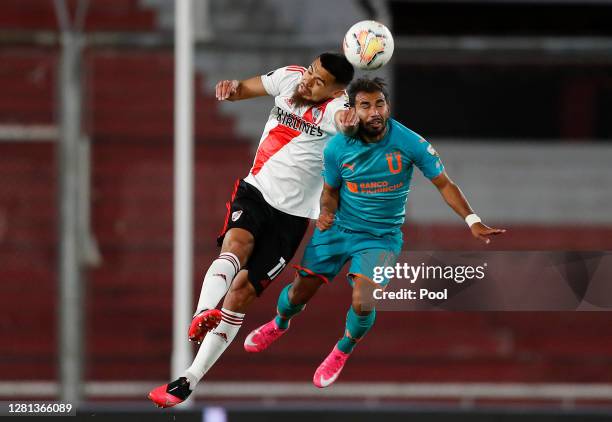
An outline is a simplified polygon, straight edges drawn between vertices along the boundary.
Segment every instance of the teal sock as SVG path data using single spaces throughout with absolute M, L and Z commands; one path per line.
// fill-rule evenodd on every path
M 288 329 L 290 319 L 297 314 L 302 311 L 306 304 L 296 305 L 292 304 L 289 298 L 288 294 L 292 284 L 288 284 L 280 293 L 277 305 L 277 312 L 278 314 L 275 319 L 276 323 L 280 329 Z
M 347 314 L 346 321 L 346 329 L 344 335 L 337 344 L 338 349 L 345 353 L 351 353 L 358 341 L 363 338 L 374 324 L 376 313 L 375 309 L 370 312 L 369 314 L 361 316 L 356 313 L 351 306 Z

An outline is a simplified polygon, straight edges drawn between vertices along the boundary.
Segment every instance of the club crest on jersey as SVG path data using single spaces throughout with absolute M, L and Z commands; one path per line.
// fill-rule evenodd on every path
M 233 212 L 231 217 L 233 222 L 237 221 L 241 216 L 243 212 L 243 210 L 240 210 Z
M 318 108 L 313 108 L 312 111 L 312 119 L 314 124 L 317 125 L 319 124 L 323 117 L 324 112 L 322 110 L 319 106 Z
M 402 164 L 401 153 L 397 151 L 394 152 L 386 154 L 386 157 L 389 169 L 392 174 L 396 174 L 401 172 L 402 168 Z M 393 162 L 395 157 L 395 159 L 396 163 Z

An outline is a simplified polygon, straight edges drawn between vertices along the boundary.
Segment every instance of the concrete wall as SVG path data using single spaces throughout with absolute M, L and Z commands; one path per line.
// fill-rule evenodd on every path
M 559 144 L 524 140 L 514 143 L 480 143 L 431 139 L 442 158 L 448 173 L 459 185 L 478 214 L 487 221 L 504 223 L 563 224 L 612 224 L 612 145 L 585 143 Z M 418 222 L 456 222 L 456 215 L 443 203 L 437 191 L 419 172 L 415 171 L 414 183 L 407 208 L 409 218 Z

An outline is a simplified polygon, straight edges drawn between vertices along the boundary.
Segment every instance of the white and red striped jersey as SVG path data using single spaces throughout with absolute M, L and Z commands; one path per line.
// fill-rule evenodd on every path
M 328 140 L 337 133 L 334 116 L 336 112 L 346 107 L 348 99 L 344 96 L 313 106 L 295 107 L 291 99 L 295 89 L 306 69 L 300 66 L 287 66 L 261 76 L 262 83 L 268 94 L 275 97 L 275 103 L 264 129 L 250 173 L 244 180 L 257 188 L 271 206 L 287 214 L 316 219 L 319 214 L 319 203 L 323 182 L 322 174 L 323 162 L 323 150 Z

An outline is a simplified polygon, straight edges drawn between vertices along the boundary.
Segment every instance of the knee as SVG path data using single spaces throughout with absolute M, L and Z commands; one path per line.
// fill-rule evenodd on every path
M 235 230 L 237 229 L 231 229 L 226 235 L 224 242 L 224 246 L 231 248 L 243 248 L 248 247 L 253 245 L 254 241 L 253 236 L 249 233 L 242 229 L 240 233 Z
M 251 253 L 254 246 L 254 238 L 251 233 L 243 229 L 234 228 L 229 230 L 224 237 L 222 248 L 222 252 L 230 252 L 236 255 L 240 261 L 241 265 L 245 265 L 246 262 Z
M 365 316 L 369 314 L 374 311 L 375 305 L 373 297 L 373 293 L 374 289 L 368 282 L 358 279 L 355 283 L 352 296 L 352 307 L 355 313 L 361 316 Z
M 366 309 L 363 298 L 363 295 L 360 289 L 356 289 L 353 293 L 352 298 L 352 305 L 353 311 L 357 314 L 361 316 L 365 316 L 369 313 Z
M 354 312 L 360 316 L 366 316 L 372 313 L 375 313 L 375 305 L 371 299 L 367 294 L 357 294 L 353 295 L 352 302 L 352 307 Z

